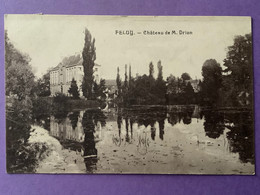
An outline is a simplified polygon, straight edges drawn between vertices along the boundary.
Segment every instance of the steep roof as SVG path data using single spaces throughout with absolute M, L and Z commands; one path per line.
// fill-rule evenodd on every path
M 68 57 L 63 58 L 62 62 L 60 62 L 57 66 L 50 70 L 53 71 L 58 70 L 62 67 L 67 67 L 65 68 L 77 66 L 80 65 L 82 65 L 83 61 L 81 54 L 75 54 L 77 55 L 73 55 Z M 95 66 L 102 66 L 100 65 L 99 65 L 95 63 Z

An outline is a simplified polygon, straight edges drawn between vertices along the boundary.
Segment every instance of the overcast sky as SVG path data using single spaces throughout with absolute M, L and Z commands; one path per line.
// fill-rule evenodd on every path
M 251 32 L 251 19 L 247 17 L 141 17 L 98 16 L 67 16 L 45 15 L 9 15 L 5 17 L 5 29 L 7 29 L 9 38 L 18 49 L 32 58 L 31 63 L 35 74 L 39 77 L 45 73 L 48 68 L 56 66 L 64 57 L 72 55 L 76 53 L 81 53 L 84 45 L 84 29 L 88 28 L 92 35 L 96 40 L 96 53 L 97 57 L 96 62 L 101 65 L 101 77 L 107 79 L 116 79 L 116 68 L 119 66 L 123 77 L 125 64 L 131 64 L 132 68 L 132 75 L 139 74 L 148 74 L 149 63 L 152 61 L 156 70 L 158 60 L 161 60 L 163 67 L 163 74 L 165 78 L 171 74 L 175 76 L 180 76 L 183 72 L 187 72 L 194 78 L 201 78 L 201 68 L 205 60 L 211 58 L 215 59 L 222 65 L 227 51 L 227 47 L 233 44 L 233 39 L 235 35 L 244 35 Z M 179 33 L 179 30 L 187 31 L 191 31 L 193 35 L 149 35 L 137 34 L 137 32 L 150 31 L 155 31 L 164 32 L 173 30 Z M 120 35 L 116 35 L 115 30 L 134 30 L 135 36 Z

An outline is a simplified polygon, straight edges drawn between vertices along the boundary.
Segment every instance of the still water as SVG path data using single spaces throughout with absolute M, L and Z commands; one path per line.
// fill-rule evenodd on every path
M 48 122 L 45 123 L 45 129 L 49 129 L 49 135 L 58 140 L 61 148 L 58 152 L 57 148 L 56 160 L 50 160 L 50 158 L 39 164 L 38 172 L 45 172 L 46 169 L 58 173 L 151 173 L 201 174 L 254 174 L 254 138 L 252 113 L 247 110 L 241 111 L 222 110 L 214 111 L 196 106 L 191 106 L 147 106 L 127 108 L 111 108 L 105 112 L 97 109 L 83 110 L 59 114 L 50 117 Z

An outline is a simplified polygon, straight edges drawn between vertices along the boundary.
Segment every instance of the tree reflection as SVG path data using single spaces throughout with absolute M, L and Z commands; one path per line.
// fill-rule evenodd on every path
M 130 138 L 129 137 L 128 132 L 129 120 L 130 118 L 131 136 L 132 137 L 133 131 L 132 124 L 137 122 L 138 126 L 144 125 L 146 127 L 150 126 L 151 128 L 151 139 L 155 141 L 156 130 L 155 125 L 156 121 L 159 125 L 159 127 L 160 133 L 159 131 L 159 136 L 163 141 L 164 129 L 164 120 L 166 119 L 167 115 L 167 111 L 166 107 L 155 107 L 149 106 L 151 107 L 142 107 L 134 108 L 126 110 L 127 109 L 123 110 L 123 114 L 126 121 L 126 130 L 127 135 L 126 139 Z
M 183 124 L 187 125 L 191 124 L 192 120 L 192 115 L 194 114 L 195 106 L 168 106 L 167 110 L 168 116 L 168 122 L 173 126 L 178 123 L 181 123 L 182 120 Z
M 76 126 L 77 128 L 78 119 L 80 112 L 78 111 L 74 111 L 76 112 L 73 112 L 70 114 L 68 116 L 71 122 L 72 127 L 75 131 Z
M 129 126 L 128 118 L 126 116 L 125 120 L 126 132 L 126 139 L 125 137 L 127 143 L 128 141 L 128 144 L 130 140 L 129 137 L 129 128 L 128 130 Z
M 59 124 L 63 122 L 66 118 L 68 114 L 68 111 L 64 110 L 63 111 L 57 110 L 53 110 L 53 112 L 52 113 L 58 123 Z
M 155 123 L 151 124 L 151 139 L 154 140 L 155 140 L 156 132 L 156 127 L 155 129 L 154 124 Z
M 226 127 L 231 130 L 227 133 L 227 137 L 229 140 L 231 152 L 238 153 L 239 153 L 239 157 L 242 162 L 245 163 L 250 162 L 254 165 L 254 133 L 252 112 L 241 112 L 239 113 L 227 113 L 226 112 L 225 117 L 229 122 L 230 123 L 226 125 Z
M 94 135 L 95 129 L 95 127 L 99 121 L 103 127 L 106 123 L 105 118 L 106 120 L 106 118 L 102 111 L 98 110 L 86 110 L 83 115 L 82 121 L 82 125 L 84 132 L 85 136 L 83 145 L 84 151 L 84 155 L 83 153 L 84 160 L 86 167 L 87 171 L 92 173 L 92 172 L 97 169 L 96 164 L 98 160 L 97 157 L 97 152 L 95 139 Z
M 122 120 L 122 116 L 121 111 L 118 111 L 117 122 L 119 134 L 120 139 L 121 137 L 121 128 Z
M 162 118 L 159 122 L 158 120 L 159 126 L 159 136 L 161 140 L 163 140 L 164 130 L 164 121 Z
M 192 117 L 192 112 L 188 111 L 184 113 L 183 114 L 183 123 L 187 125 L 190 124 L 191 124 L 192 119 L 191 121 Z
M 207 137 L 215 139 L 219 137 L 220 137 L 221 133 L 222 135 L 225 128 L 224 125 L 224 117 L 221 113 L 210 110 L 206 110 L 208 111 L 203 111 L 203 113 L 205 120 L 204 125 L 204 129 Z
M 244 163 L 250 162 L 250 163 L 254 164 L 254 139 L 253 122 L 253 118 L 252 111 L 246 110 L 248 111 L 232 111 L 228 110 L 219 112 L 212 110 L 202 111 L 205 121 L 204 124 L 205 135 L 209 137 L 215 139 L 219 137 L 223 132 L 226 127 L 230 130 L 226 135 L 229 142 L 231 152 L 239 154 L 239 159 Z
M 133 124 L 134 122 L 132 118 L 130 118 L 130 123 L 131 135 L 131 139 L 133 139 Z
M 170 112 L 168 115 L 168 123 L 169 123 L 173 126 L 178 123 L 179 123 L 179 117 L 177 112 Z

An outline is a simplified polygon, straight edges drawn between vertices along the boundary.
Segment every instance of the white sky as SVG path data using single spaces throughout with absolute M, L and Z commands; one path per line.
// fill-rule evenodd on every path
M 192 78 L 201 78 L 201 68 L 206 59 L 214 58 L 222 65 L 227 51 L 227 47 L 233 44 L 233 39 L 235 35 L 244 35 L 251 32 L 251 18 L 247 17 L 168 17 L 163 16 L 157 17 L 149 16 L 141 17 L 133 16 L 129 17 L 111 16 L 69 16 L 47 15 L 5 15 L 5 29 L 7 29 L 9 38 L 18 49 L 24 53 L 27 53 L 32 59 L 31 63 L 35 74 L 39 77 L 45 73 L 48 68 L 56 66 L 64 57 L 72 55 L 76 53 L 81 53 L 84 45 L 84 29 L 88 28 L 92 35 L 96 40 L 96 49 L 97 59 L 95 62 L 101 65 L 101 77 L 105 79 L 116 79 L 116 68 L 120 66 L 121 77 L 123 78 L 125 64 L 131 64 L 133 77 L 136 73 L 143 74 L 148 74 L 149 68 L 149 63 L 152 61 L 155 67 L 155 75 L 157 75 L 157 61 L 162 60 L 164 78 L 170 75 L 179 76 L 184 72 L 188 72 Z M 148 30 L 158 31 L 162 32 L 175 30 L 177 31 L 181 30 L 192 31 L 192 35 L 137 35 L 132 36 L 116 35 L 114 30 L 132 30 L 136 32 Z

